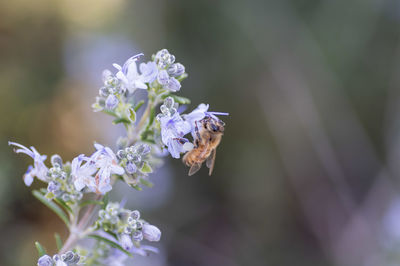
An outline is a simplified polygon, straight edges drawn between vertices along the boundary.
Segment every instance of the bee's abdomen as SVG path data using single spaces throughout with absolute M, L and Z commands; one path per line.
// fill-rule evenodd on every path
M 195 148 L 184 155 L 183 159 L 184 163 L 188 166 L 192 166 L 195 163 L 203 163 L 210 154 L 211 153 L 207 150 L 199 148 Z

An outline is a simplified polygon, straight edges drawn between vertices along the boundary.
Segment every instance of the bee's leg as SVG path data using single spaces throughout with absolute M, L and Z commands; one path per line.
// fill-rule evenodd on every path
M 184 138 L 173 138 L 173 140 L 177 140 L 179 143 L 183 145 L 184 144 L 187 142 L 188 142 L 188 140 Z
M 196 138 L 194 142 L 196 147 L 200 146 L 199 145 L 199 141 L 201 137 L 199 132 L 198 123 L 197 125 L 198 121 L 195 121 L 195 130 Z

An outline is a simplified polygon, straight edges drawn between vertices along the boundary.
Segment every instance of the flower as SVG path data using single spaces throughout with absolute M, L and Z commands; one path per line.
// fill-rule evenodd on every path
M 118 106 L 119 102 L 118 98 L 113 94 L 110 94 L 107 98 L 105 102 L 105 105 L 107 109 L 112 110 L 116 108 Z
M 40 155 L 34 147 L 32 145 L 29 150 L 28 148 L 20 144 L 13 142 L 8 142 L 9 145 L 13 145 L 20 148 L 13 150 L 17 153 L 22 153 L 26 154 L 31 157 L 34 161 L 34 162 L 33 166 L 29 166 L 26 172 L 23 177 L 26 186 L 30 186 L 31 185 L 33 181 L 35 176 L 39 179 L 46 182 L 47 178 L 46 177 L 48 170 L 44 163 L 47 157 L 46 155 Z
M 88 162 L 91 159 L 82 154 L 72 160 L 71 167 L 71 176 L 74 183 L 75 189 L 78 191 L 80 191 L 86 186 L 92 190 L 90 191 L 95 191 L 95 183 L 93 175 L 97 170 L 96 164 Z M 87 162 L 83 165 L 81 164 L 85 161 Z
M 113 151 L 109 148 L 96 143 L 94 146 L 98 150 L 90 157 L 90 161 L 95 163 L 96 167 L 100 168 L 95 177 L 95 181 L 96 193 L 104 194 L 112 189 L 110 182 L 110 178 L 111 174 L 116 174 L 121 175 L 125 173 L 124 168 L 118 165 L 118 161 L 116 156 Z
M 50 256 L 46 255 L 41 256 L 38 260 L 38 261 L 37 265 L 40 266 L 53 266 L 54 264 L 53 260 Z
M 162 141 L 168 148 L 168 150 L 173 158 L 180 158 L 180 153 L 183 153 L 191 149 L 190 144 L 187 139 L 184 139 L 183 136 L 190 132 L 191 128 L 189 123 L 188 123 L 182 119 L 178 112 L 176 112 L 172 115 L 158 116 L 159 121 L 161 126 L 161 137 Z
M 185 73 L 185 68 L 182 64 L 178 63 L 174 63 L 176 64 L 172 64 L 168 69 L 168 73 L 169 75 L 174 77 L 178 77 Z
M 122 247 L 126 250 L 130 250 L 133 246 L 133 244 L 131 236 L 127 234 L 121 234 L 119 238 L 119 241 Z
M 147 87 L 143 80 L 143 79 L 139 74 L 137 70 L 137 67 L 136 62 L 138 58 L 144 54 L 137 54 L 126 61 L 122 67 L 121 66 L 117 64 L 113 64 L 113 65 L 118 71 L 116 74 L 116 76 L 124 85 L 127 90 L 131 93 L 132 93 L 137 89 L 147 89 Z M 148 78 L 148 74 L 146 77 Z M 145 68 L 147 71 L 146 67 Z
M 160 84 L 160 85 L 164 86 L 168 84 L 169 80 L 169 76 L 166 70 L 162 70 L 158 73 L 157 80 Z
M 159 241 L 161 237 L 161 232 L 156 226 L 148 224 L 144 224 L 142 230 L 143 236 L 146 240 L 151 241 Z
M 151 61 L 147 62 L 149 63 L 141 63 L 139 69 L 140 67 L 141 74 L 141 78 L 143 82 L 150 83 L 154 81 L 157 77 L 158 73 L 158 69 L 156 63 Z
M 181 85 L 179 81 L 173 77 L 169 77 L 168 72 L 165 70 L 160 70 L 157 77 L 157 81 L 165 88 L 173 92 L 179 91 L 181 87 Z

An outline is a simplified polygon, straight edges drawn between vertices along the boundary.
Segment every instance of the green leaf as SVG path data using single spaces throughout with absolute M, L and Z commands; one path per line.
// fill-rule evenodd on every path
M 102 111 L 107 114 L 115 117 L 118 117 L 114 111 L 106 110 L 108 109 L 103 109 Z
M 55 198 L 54 201 L 56 202 L 65 209 L 66 212 L 68 212 L 72 214 L 73 212 L 71 208 L 70 208 L 66 202 L 61 199 Z
M 143 178 L 140 178 L 140 183 L 146 186 L 151 188 L 151 186 L 152 188 L 154 184 L 151 182 Z
M 138 191 L 142 191 L 142 188 L 140 186 L 136 185 L 132 185 L 130 186 Z
M 145 103 L 144 100 L 141 100 L 141 102 L 140 100 L 134 108 L 134 111 L 137 112 L 141 106 Z
M 118 238 L 116 234 L 108 230 L 107 231 L 103 231 L 113 237 L 115 240 L 118 240 Z
M 39 257 L 41 257 L 46 254 L 46 250 L 44 248 L 40 243 L 36 241 L 35 244 L 36 248 L 38 252 Z
M 109 193 L 107 192 L 103 198 L 103 204 L 102 209 L 105 209 L 108 204 L 109 200 Z
M 130 115 L 130 117 L 129 117 L 132 123 L 134 123 L 136 120 L 136 112 L 131 108 L 129 109 Z
M 52 200 L 50 199 L 54 198 L 55 195 L 51 192 L 49 192 L 45 194 L 45 198 L 49 200 Z
M 139 170 L 143 173 L 152 173 L 153 171 L 149 164 L 146 162 L 142 165 L 144 166 Z
M 46 199 L 39 191 L 35 190 L 32 192 L 33 196 L 34 196 L 45 205 L 57 214 L 65 224 L 69 227 L 69 220 L 66 215 L 58 205 L 57 205 L 53 202 Z
M 149 129 L 152 124 L 153 124 L 155 116 L 155 113 L 156 111 L 154 106 L 153 109 L 152 107 L 150 111 L 149 122 L 146 128 L 147 129 Z
M 130 121 L 126 118 L 118 118 L 114 120 L 113 121 L 112 123 L 116 125 L 117 124 L 121 123 L 128 124 L 132 122 Z
M 180 82 L 189 76 L 188 75 L 187 73 L 183 73 L 182 75 L 176 78 L 179 82 Z
M 80 207 L 82 207 L 93 204 L 102 205 L 105 203 L 102 201 L 90 200 L 86 200 L 88 201 L 85 201 L 79 204 Z
M 167 94 L 163 96 L 162 99 L 164 99 L 168 97 L 170 97 L 174 99 L 174 101 L 180 104 L 190 104 L 191 102 L 189 98 L 188 100 L 188 98 L 175 95 L 171 94 Z
M 59 252 L 62 248 L 63 244 L 61 238 L 59 234 L 55 233 L 54 235 L 56 243 L 56 245 Z
M 92 235 L 94 234 L 87 236 L 96 239 L 100 241 L 102 241 L 110 245 L 111 247 L 116 248 L 120 250 L 126 254 L 130 257 L 132 257 L 132 255 L 131 253 L 127 251 L 123 248 L 117 243 L 106 238 L 102 237 L 98 235 Z

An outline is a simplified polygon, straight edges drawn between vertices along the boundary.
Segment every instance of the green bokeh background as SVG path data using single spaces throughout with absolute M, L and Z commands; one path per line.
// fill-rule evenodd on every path
M 53 232 L 58 231 L 65 239 L 66 231 L 61 222 L 35 200 L 20 178 L 31 160 L 23 156 L 13 154 L 6 141 L 13 140 L 28 146 L 33 145 L 43 154 L 58 153 L 68 160 L 81 153 L 91 154 L 94 140 L 111 145 L 122 131 L 103 114 L 92 114 L 90 108 L 101 82 L 101 70 L 138 52 L 143 52 L 148 60 L 157 49 L 166 48 L 185 66 L 190 77 L 182 83 L 181 95 L 192 99 L 191 109 L 201 102 L 209 103 L 212 110 L 228 112 L 226 133 L 218 150 L 214 174 L 210 178 L 205 170 L 189 178 L 180 160 L 167 159 L 166 166 L 154 178 L 156 187 L 165 185 L 166 196 L 151 208 L 144 207 L 143 214 L 162 229 L 161 254 L 151 256 L 157 265 L 398 265 L 397 238 L 387 235 L 384 221 L 391 204 L 399 196 L 400 118 L 399 72 L 400 68 L 400 3 L 394 0 L 339 0 L 215 1 L 41 0 L 37 1 L 17 0 L 0 2 L 0 265 L 34 265 L 37 258 L 33 241 L 38 240 L 54 253 Z M 127 204 L 132 208 L 137 208 L 134 196 Z M 151 195 L 160 191 L 156 189 L 144 192 Z M 150 265 L 141 259 L 136 265 Z M 124 193 L 141 193 L 125 189 Z M 124 196 L 114 194 L 116 201 Z

